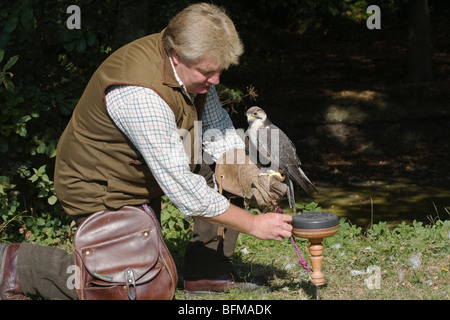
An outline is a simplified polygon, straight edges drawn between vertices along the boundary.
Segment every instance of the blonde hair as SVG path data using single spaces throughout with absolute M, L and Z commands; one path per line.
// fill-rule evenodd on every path
M 239 57 L 243 52 L 243 46 L 238 34 L 233 23 L 224 10 L 215 5 L 206 3 L 198 3 L 187 7 L 175 16 L 169 23 L 163 34 L 163 41 L 166 52 L 170 53 L 172 49 L 184 60 L 191 63 L 197 62 L 205 56 L 214 58 L 219 68 L 223 70 L 228 69 L 229 66 L 238 64 Z

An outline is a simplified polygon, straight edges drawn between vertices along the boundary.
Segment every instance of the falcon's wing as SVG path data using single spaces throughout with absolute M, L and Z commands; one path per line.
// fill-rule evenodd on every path
M 282 167 L 290 165 L 300 166 L 301 162 L 297 154 L 295 145 L 293 143 L 287 136 L 285 133 L 280 130 L 280 158 L 281 164 L 280 162 L 280 167 Z
M 270 124 L 271 130 L 278 130 L 278 141 L 279 145 L 278 150 L 278 157 L 273 152 L 271 156 L 273 160 L 278 161 L 279 168 L 283 170 L 289 177 L 288 186 L 292 185 L 291 179 L 301 186 L 304 191 L 309 195 L 311 190 L 317 191 L 309 179 L 303 171 L 300 166 L 301 162 L 296 152 L 296 147 L 286 134 L 282 130 L 275 126 L 276 125 Z M 268 139 L 268 143 L 272 148 L 272 144 L 276 142 L 272 140 L 276 135 Z M 293 193 L 293 188 L 289 191 Z M 292 193 L 292 196 L 290 200 L 294 199 Z M 292 204 L 295 206 L 295 203 Z

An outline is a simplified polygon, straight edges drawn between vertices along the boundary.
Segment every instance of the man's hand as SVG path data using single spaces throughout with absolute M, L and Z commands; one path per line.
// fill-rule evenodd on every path
M 259 207 L 268 207 L 272 205 L 273 201 L 278 202 L 278 200 L 286 194 L 287 190 L 287 185 L 281 182 L 281 177 L 277 175 L 271 175 L 263 174 L 259 173 L 259 175 L 252 178 L 251 189 L 252 196 L 249 200 L 249 204 Z
M 253 215 L 246 211 L 232 204 L 224 213 L 214 217 L 203 217 L 199 216 L 195 217 L 205 221 L 238 231 L 239 232 L 248 234 L 263 240 L 275 240 L 280 241 L 291 236 L 292 232 L 292 225 L 291 227 L 292 216 L 285 214 L 280 214 L 271 212 L 258 215 Z
M 292 232 L 292 225 L 291 227 L 292 216 L 285 214 L 280 214 L 272 212 L 254 216 L 255 218 L 255 225 L 254 229 L 250 234 L 260 239 L 265 240 L 278 240 L 280 241 L 291 236 Z
M 273 201 L 277 201 L 287 193 L 287 186 L 283 183 L 279 177 L 275 175 L 269 176 L 262 173 L 256 164 L 252 163 L 249 158 L 245 153 L 246 150 L 236 149 L 225 153 L 221 160 L 216 164 L 215 175 L 219 184 L 225 191 L 241 197 L 245 199 L 248 204 L 262 208 L 271 206 Z

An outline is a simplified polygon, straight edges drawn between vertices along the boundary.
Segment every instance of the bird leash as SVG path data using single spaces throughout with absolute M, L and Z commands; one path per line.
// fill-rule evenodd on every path
M 308 266 L 306 261 L 304 259 L 300 251 L 293 235 L 291 235 L 290 239 L 292 243 L 299 261 L 299 264 L 309 273 L 311 270 Z M 275 209 L 274 209 L 276 213 L 284 214 L 284 210 L 281 209 L 275 201 L 273 201 L 273 206 L 274 204 Z

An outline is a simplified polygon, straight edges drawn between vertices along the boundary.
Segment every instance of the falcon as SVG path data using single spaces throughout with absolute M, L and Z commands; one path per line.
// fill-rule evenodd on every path
M 250 155 L 252 156 L 252 148 L 257 151 L 261 163 L 261 159 L 271 163 L 270 168 L 276 170 L 270 170 L 269 175 L 283 173 L 284 175 L 284 181 L 288 187 L 287 193 L 289 205 L 295 214 L 296 211 L 294 189 L 294 182 L 302 188 L 308 196 L 313 191 L 318 192 L 301 168 L 301 161 L 297 155 L 295 146 L 285 133 L 271 122 L 268 118 L 266 112 L 260 107 L 254 106 L 247 110 L 246 114 L 249 125 L 248 130 Z

